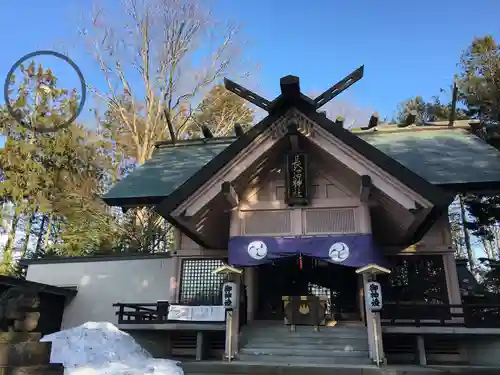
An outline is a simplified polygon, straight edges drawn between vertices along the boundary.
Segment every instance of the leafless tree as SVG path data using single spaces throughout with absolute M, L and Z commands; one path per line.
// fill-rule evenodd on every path
M 173 130 L 176 137 L 180 139 L 191 124 L 193 116 L 199 111 L 202 96 L 212 85 L 234 69 L 242 68 L 239 48 L 241 44 L 239 29 L 233 22 L 219 23 L 214 21 L 211 12 L 203 7 L 197 0 L 119 0 L 120 7 L 107 8 L 102 5 L 94 6 L 90 23 L 79 30 L 88 50 L 96 60 L 105 79 L 104 89 L 98 85 L 89 85 L 90 91 L 105 103 L 107 127 L 112 129 L 116 140 L 139 165 L 151 158 L 155 142 L 169 138 L 169 128 Z

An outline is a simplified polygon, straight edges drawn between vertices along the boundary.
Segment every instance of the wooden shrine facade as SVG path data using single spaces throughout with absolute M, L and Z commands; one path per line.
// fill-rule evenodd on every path
M 269 101 L 230 81 L 226 81 L 227 88 L 268 112 L 268 116 L 245 133 L 235 126 L 236 137 L 213 138 L 208 128 L 204 129 L 205 139 L 182 141 L 174 138 L 168 143 L 159 145 L 153 159 L 119 183 L 102 198 L 109 204 L 124 207 L 150 205 L 175 227 L 173 254 L 177 262 L 170 286 L 170 303 L 198 305 L 218 305 L 222 303 L 221 288 L 227 277 L 212 271 L 226 263 L 243 269 L 242 276 L 234 280 L 241 288 L 241 301 L 235 309 L 235 319 L 229 347 L 238 352 L 238 327 L 256 319 L 262 306 L 277 300 L 276 296 L 261 300 L 266 289 L 278 288 L 276 280 L 292 280 L 308 287 L 299 292 L 282 283 L 280 290 L 294 291 L 299 295 L 320 293 L 326 281 L 319 278 L 304 280 L 305 270 L 315 270 L 306 277 L 312 277 L 321 268 L 326 269 L 333 263 L 337 268 L 329 274 L 349 268 L 347 288 L 334 291 L 341 296 L 337 306 L 329 312 L 331 320 L 357 320 L 365 322 L 370 333 L 373 325 L 394 321 L 395 304 L 447 305 L 449 314 L 442 309 L 417 309 L 414 317 L 407 308 L 402 319 L 417 327 L 425 321 L 464 323 L 464 314 L 454 310 L 462 303 L 448 216 L 448 208 L 457 191 L 450 188 L 457 185 L 454 177 L 444 183 L 434 181 L 434 175 L 418 170 L 419 164 L 428 165 L 416 156 L 417 168 L 411 168 L 404 152 L 398 160 L 369 136 L 344 129 L 342 121 L 332 121 L 318 109 L 362 77 L 362 67 L 316 98 L 310 98 L 301 93 L 298 77 L 288 76 L 281 79 L 281 93 L 274 101 Z M 389 309 L 371 323 L 364 301 L 363 286 L 367 278 L 354 274 L 354 270 L 379 263 L 392 271 L 389 275 L 379 276 Z M 297 264 L 268 271 L 275 279 L 265 279 L 262 269 L 281 262 L 285 258 L 297 260 Z M 418 143 L 405 146 L 409 153 L 419 153 Z M 369 333 L 371 352 L 376 343 Z M 334 286 L 342 284 L 342 280 L 329 280 Z M 264 313 L 271 313 L 277 308 L 270 306 Z M 432 126 L 425 131 L 442 131 Z M 412 131 L 398 128 L 393 133 Z

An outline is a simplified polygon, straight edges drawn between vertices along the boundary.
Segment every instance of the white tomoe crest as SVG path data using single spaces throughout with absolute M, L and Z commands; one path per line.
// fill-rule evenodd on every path
M 341 242 L 337 242 L 332 245 L 329 250 L 329 256 L 332 261 L 338 263 L 340 263 L 344 261 L 349 257 L 350 253 L 349 248 L 345 243 Z
M 248 253 L 250 257 L 256 260 L 260 260 L 266 257 L 268 252 L 267 246 L 264 242 L 260 241 L 256 240 L 258 241 L 253 241 L 248 245 L 247 250 Z

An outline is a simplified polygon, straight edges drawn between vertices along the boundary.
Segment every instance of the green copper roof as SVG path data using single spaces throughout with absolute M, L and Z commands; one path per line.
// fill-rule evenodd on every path
M 170 144 L 157 147 L 152 158 L 116 184 L 101 198 L 110 205 L 121 203 L 127 200 L 141 201 L 141 203 L 158 203 L 165 197 L 169 195 L 178 188 L 200 169 L 217 155 L 237 138 L 227 138 L 207 140 L 203 139 L 194 141 L 181 141 L 174 146 Z
M 500 153 L 476 136 L 462 129 L 442 129 L 436 130 L 414 129 L 402 129 L 398 131 L 381 131 L 356 134 L 361 138 L 433 184 L 454 184 L 495 182 L 500 180 Z M 175 145 L 158 146 L 152 158 L 114 186 L 103 198 L 109 205 L 126 205 L 128 200 L 131 204 L 146 203 L 157 204 L 178 188 L 237 138 L 182 141 Z
M 437 130 L 409 129 L 397 132 L 386 132 L 382 131 L 360 134 L 358 136 L 432 183 L 441 185 L 446 184 L 479 183 L 500 181 L 500 152 L 476 136 L 462 129 L 441 129 Z

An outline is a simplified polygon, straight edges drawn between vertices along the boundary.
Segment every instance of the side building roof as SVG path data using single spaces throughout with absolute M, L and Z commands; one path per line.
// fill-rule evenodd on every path
M 432 184 L 455 190 L 478 188 L 482 189 L 490 187 L 498 189 L 500 185 L 500 152 L 482 139 L 463 128 L 443 127 L 445 128 L 417 127 L 410 129 L 406 129 L 398 131 L 382 131 L 357 134 L 363 139 L 422 177 Z
M 175 144 L 158 144 L 152 158 L 137 168 L 129 175 L 113 186 L 102 198 L 110 206 L 128 206 L 158 204 L 184 183 L 192 176 L 234 141 L 237 137 L 228 137 L 226 138 L 200 139 L 179 142 Z

